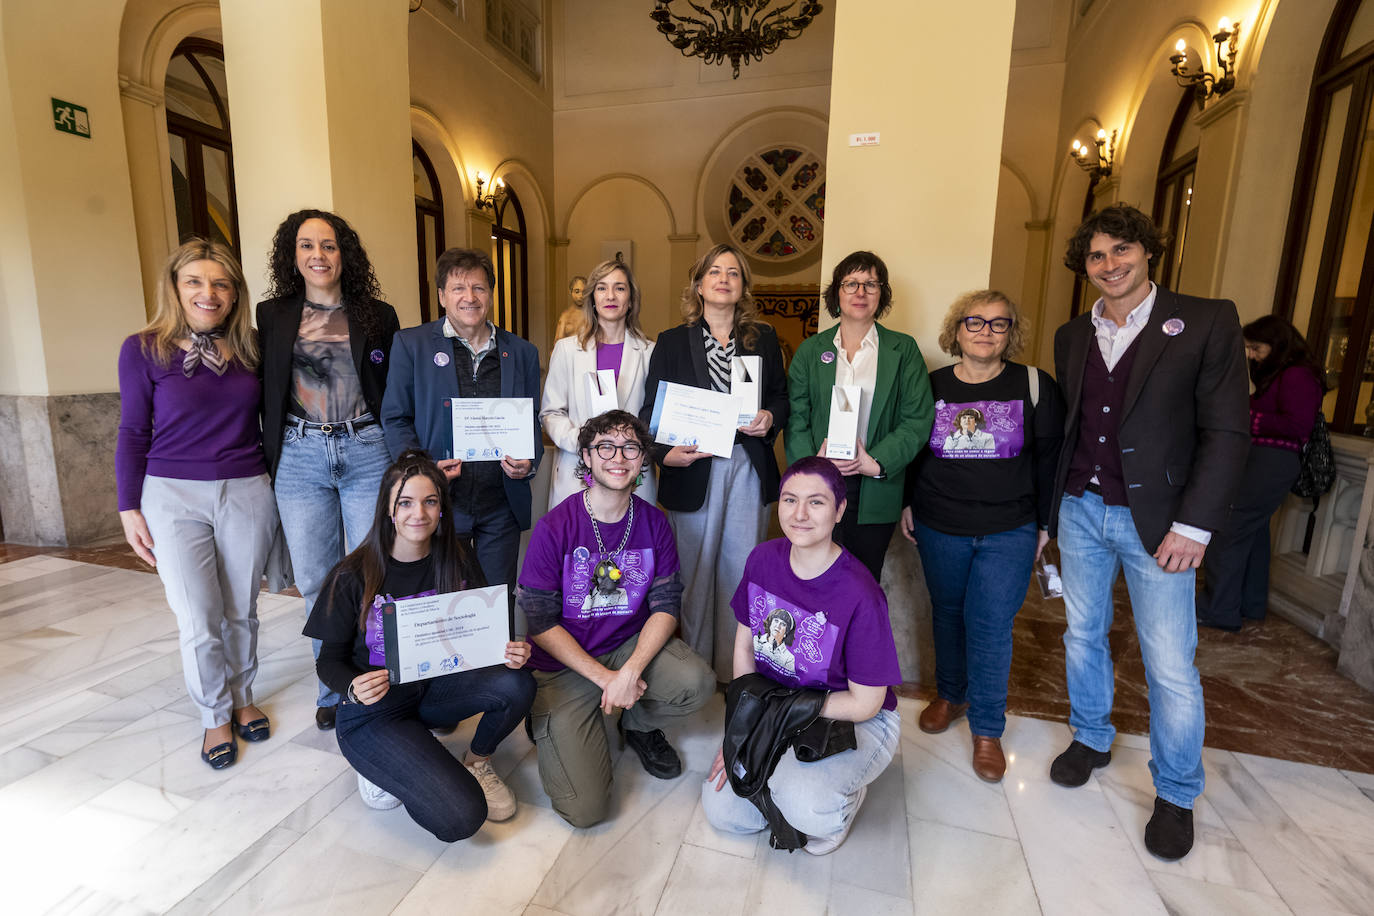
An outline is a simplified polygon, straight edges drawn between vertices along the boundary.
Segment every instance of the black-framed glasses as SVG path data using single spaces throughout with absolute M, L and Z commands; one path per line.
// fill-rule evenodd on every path
M 633 461 L 641 457 L 643 450 L 642 446 L 637 442 L 629 442 L 619 445 L 609 441 L 603 441 L 589 447 L 603 460 L 612 460 L 618 451 L 626 461 Z
M 988 319 L 975 315 L 970 315 L 963 318 L 963 327 L 971 333 L 977 333 L 987 326 L 996 334 L 1004 334 L 1013 326 L 1013 319 L 1006 317 L 999 317 Z
M 881 291 L 881 283 L 875 280 L 862 281 L 852 279 L 841 282 L 840 289 L 844 292 L 851 295 L 857 293 L 861 286 L 868 294 L 875 294 Z

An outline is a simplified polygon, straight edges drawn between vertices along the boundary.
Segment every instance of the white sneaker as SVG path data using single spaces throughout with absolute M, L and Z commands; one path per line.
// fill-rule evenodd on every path
M 357 774 L 358 791 L 363 802 L 367 807 L 377 810 L 387 810 L 395 808 L 401 804 L 398 798 L 365 779 L 362 775 Z
M 484 793 L 488 806 L 488 820 L 495 822 L 507 821 L 515 815 L 517 808 L 516 798 L 510 789 L 500 778 L 492 767 L 489 759 L 482 759 L 470 764 L 465 764 L 470 773 L 477 779 Z
M 807 844 L 802 848 L 808 853 L 818 856 L 829 854 L 838 848 L 846 839 L 857 817 L 858 811 L 866 796 L 868 786 L 863 786 L 855 794 L 855 798 L 851 812 L 840 830 L 830 836 L 818 838 L 809 838 Z

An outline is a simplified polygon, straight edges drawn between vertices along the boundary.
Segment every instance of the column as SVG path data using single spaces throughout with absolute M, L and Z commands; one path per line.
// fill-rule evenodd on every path
M 697 250 L 701 237 L 696 233 L 668 235 L 670 250 L 670 265 L 668 281 L 668 288 L 664 293 L 658 327 L 665 329 L 674 327 L 681 323 L 680 305 L 682 290 L 686 286 L 688 276 L 701 253 Z
M 968 6 L 925 0 L 869 0 L 863 3 L 836 3 L 827 163 L 828 205 L 821 274 L 827 281 L 835 263 L 855 249 L 872 249 L 887 261 L 894 290 L 894 306 L 884 325 L 914 335 L 931 366 L 949 362 L 937 347 L 939 324 L 949 304 L 963 291 L 988 285 L 1015 10 L 1015 0 L 989 0 L 979 4 L 973 20 Z M 929 605 L 915 548 L 897 534 L 887 559 L 884 578 L 904 678 L 933 683 L 933 651 L 930 644 Z
M 358 231 L 388 301 L 395 305 L 403 327 L 419 322 L 419 305 L 414 277 L 417 260 L 409 114 L 408 16 L 406 3 L 368 0 L 223 0 L 220 10 L 232 111 L 236 189 L 245 272 L 256 297 L 262 292 L 264 268 L 275 228 L 289 212 L 307 207 L 338 212 Z
M 1223 259 L 1228 248 L 1231 219 L 1234 210 L 1248 106 L 1248 91 L 1238 88 L 1214 101 L 1194 118 L 1200 130 L 1195 190 L 1190 206 L 1187 250 L 1180 292 L 1209 297 L 1223 296 Z M 1266 312 L 1268 308 L 1256 309 L 1252 303 L 1249 313 L 1255 315 Z

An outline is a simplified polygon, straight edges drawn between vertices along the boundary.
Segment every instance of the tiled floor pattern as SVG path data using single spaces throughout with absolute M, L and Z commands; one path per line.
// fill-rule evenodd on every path
M 719 740 L 721 703 L 674 738 L 689 772 L 667 783 L 646 776 L 631 754 L 616 764 L 617 809 L 610 823 L 574 831 L 552 813 L 538 783 L 532 750 L 521 730 L 504 742 L 496 760 L 522 802 L 518 816 L 451 847 L 435 841 L 399 810 L 377 812 L 364 808 L 332 736 L 313 726 L 314 681 L 297 598 L 263 595 L 258 700 L 273 719 L 274 737 L 262 745 L 240 745 L 240 763 L 224 772 L 212 772 L 197 758 L 200 730 L 182 684 L 174 625 L 155 576 L 49 556 L 0 554 L 0 864 L 6 913 L 474 913 L 583 914 L 1036 913 L 1369 913 L 1374 896 L 1374 776 L 1211 748 L 1204 755 L 1209 788 L 1197 807 L 1198 846 L 1182 863 L 1160 863 L 1143 850 L 1140 837 L 1152 803 L 1145 738 L 1122 735 L 1111 764 L 1082 789 L 1064 790 L 1047 781 L 1047 762 L 1069 741 L 1066 725 L 1012 715 L 1005 740 L 1011 767 L 1002 785 L 983 784 L 969 770 L 970 741 L 964 727 L 930 737 L 911 725 L 922 702 L 904 698 L 901 755 L 873 786 L 849 842 L 828 858 L 771 851 L 764 838 L 719 836 L 702 818 L 698 792 Z M 458 753 L 466 746 L 472 722 L 446 741 Z

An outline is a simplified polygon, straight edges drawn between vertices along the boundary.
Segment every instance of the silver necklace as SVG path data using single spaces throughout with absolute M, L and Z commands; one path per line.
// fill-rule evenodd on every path
M 615 561 L 628 544 L 634 521 L 634 501 L 631 497 L 625 531 L 618 547 L 608 555 L 599 531 L 599 527 L 591 508 L 589 490 L 583 490 L 584 507 L 591 523 L 600 558 L 594 570 L 595 588 L 601 592 L 609 594 L 618 588 L 623 573 Z

